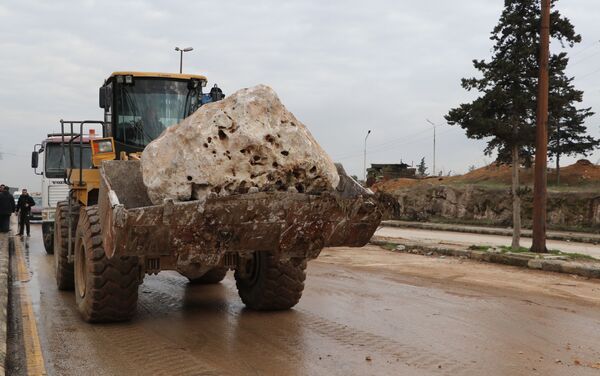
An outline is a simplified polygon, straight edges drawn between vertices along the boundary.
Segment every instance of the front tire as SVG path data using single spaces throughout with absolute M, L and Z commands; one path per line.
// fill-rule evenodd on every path
M 75 249 L 75 293 L 77 306 L 84 320 L 88 322 L 113 322 L 130 320 L 134 315 L 137 307 L 139 278 L 139 269 L 137 257 L 120 257 L 116 256 L 109 260 L 106 256 L 102 241 L 102 231 L 96 206 L 82 209 L 77 229 L 77 233 Z
M 74 274 L 73 263 L 69 263 L 68 258 L 68 245 L 69 227 L 68 217 L 72 216 L 72 226 L 71 230 L 72 242 L 74 246 L 76 233 L 76 226 L 78 221 L 80 208 L 79 204 L 71 203 L 71 212 L 69 212 L 69 203 L 66 201 L 62 201 L 57 203 L 55 216 L 54 235 L 54 243 L 53 248 L 55 252 L 54 258 L 55 264 L 55 275 L 58 289 L 64 291 L 73 290 L 74 286 Z
M 245 305 L 249 308 L 257 310 L 284 310 L 295 306 L 301 298 L 304 287 L 304 281 L 306 277 L 305 271 L 307 263 L 306 259 L 296 258 L 285 261 L 278 260 L 267 252 L 255 252 L 252 259 L 244 267 L 244 272 L 236 270 L 235 277 L 239 295 Z
M 42 225 L 42 232 L 43 244 L 47 254 L 50 255 L 54 254 L 54 233 L 47 230 L 47 226 L 43 224 Z

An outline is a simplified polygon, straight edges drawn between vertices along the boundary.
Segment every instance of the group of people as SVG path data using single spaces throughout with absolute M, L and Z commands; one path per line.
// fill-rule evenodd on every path
M 26 230 L 27 236 L 30 237 L 30 224 L 31 208 L 35 205 L 35 201 L 28 193 L 26 189 L 23 189 L 16 205 L 13 197 L 9 191 L 9 187 L 3 184 L 0 184 L 0 233 L 7 233 L 10 229 L 10 216 L 16 212 L 19 220 L 19 231 L 18 235 L 24 235 L 24 230 Z

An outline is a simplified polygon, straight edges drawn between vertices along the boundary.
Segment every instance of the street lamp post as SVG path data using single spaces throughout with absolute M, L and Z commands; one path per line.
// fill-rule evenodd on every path
M 364 181 L 366 186 L 367 177 L 366 179 L 367 174 L 366 163 L 366 155 L 367 147 L 366 149 L 367 143 L 367 139 L 371 132 L 371 130 L 368 130 L 364 142 L 364 159 L 363 163 Z
M 433 176 L 437 176 L 435 175 L 436 173 L 436 126 L 438 126 L 428 119 L 426 119 L 427 122 L 433 126 L 434 133 L 433 136 L 433 168 L 432 173 L 433 171 Z
M 181 49 L 179 47 L 175 47 L 175 51 L 179 51 L 180 53 L 180 68 L 179 72 L 181 75 L 182 71 L 182 63 L 183 53 L 186 52 L 192 51 L 194 49 L 191 47 L 189 47 Z

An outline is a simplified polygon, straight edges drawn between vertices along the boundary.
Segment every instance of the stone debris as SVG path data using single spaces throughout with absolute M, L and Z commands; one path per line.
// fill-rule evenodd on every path
M 333 162 L 316 141 L 305 126 L 288 111 L 271 88 L 263 84 L 240 90 L 223 100 L 203 106 L 179 124 L 172 126 L 145 148 L 141 160 L 143 180 L 148 190 L 149 197 L 154 204 L 162 204 L 165 199 L 172 199 L 177 201 L 204 200 L 210 195 L 224 196 L 233 194 L 263 191 L 296 191 L 302 193 L 318 193 L 336 188 L 339 182 L 339 176 Z

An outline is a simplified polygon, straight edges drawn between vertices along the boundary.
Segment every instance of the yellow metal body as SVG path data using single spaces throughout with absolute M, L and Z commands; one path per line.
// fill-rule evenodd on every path
M 114 140 L 112 137 L 105 137 L 107 138 L 91 139 L 92 163 L 94 167 L 99 167 L 102 161 L 107 160 L 112 160 L 116 159 L 116 155 L 115 151 Z M 111 142 L 111 150 L 108 152 L 98 152 L 95 144 L 99 143 L 102 142 Z
M 84 206 L 88 205 L 89 194 L 92 190 L 100 188 L 100 170 L 95 168 L 93 169 L 82 169 L 84 170 L 77 169 L 67 170 L 67 172 L 70 177 L 69 183 L 76 200 Z M 80 184 L 79 178 L 80 170 L 82 175 Z
M 99 190 L 100 186 L 100 172 L 98 168 L 102 161 L 116 159 L 116 155 L 114 145 L 114 140 L 111 136 L 106 138 L 91 139 L 92 161 L 94 168 L 88 169 L 76 169 L 66 170 L 69 177 L 69 184 L 77 201 L 84 206 L 88 206 L 90 192 L 94 190 Z M 110 141 L 111 145 L 111 152 L 98 153 L 93 143 Z
M 81 185 L 80 182 L 80 169 L 67 170 L 70 177 L 69 183 L 77 201 L 82 205 L 87 206 L 89 201 L 89 196 L 90 192 L 100 188 L 100 174 L 98 168 L 104 160 L 113 160 L 117 158 L 114 145 L 114 138 L 106 138 L 91 140 L 91 142 L 110 139 L 112 144 L 112 152 L 108 153 L 95 153 L 92 145 L 92 163 L 95 168 L 89 169 L 83 169 L 81 172 Z M 207 78 L 203 75 L 151 72 L 118 71 L 112 73 L 109 78 L 120 76 L 147 77 L 163 78 L 187 80 L 194 79 L 206 82 Z M 123 151 L 119 157 L 124 160 L 133 159 L 139 160 L 141 155 L 140 153 L 125 154 Z

